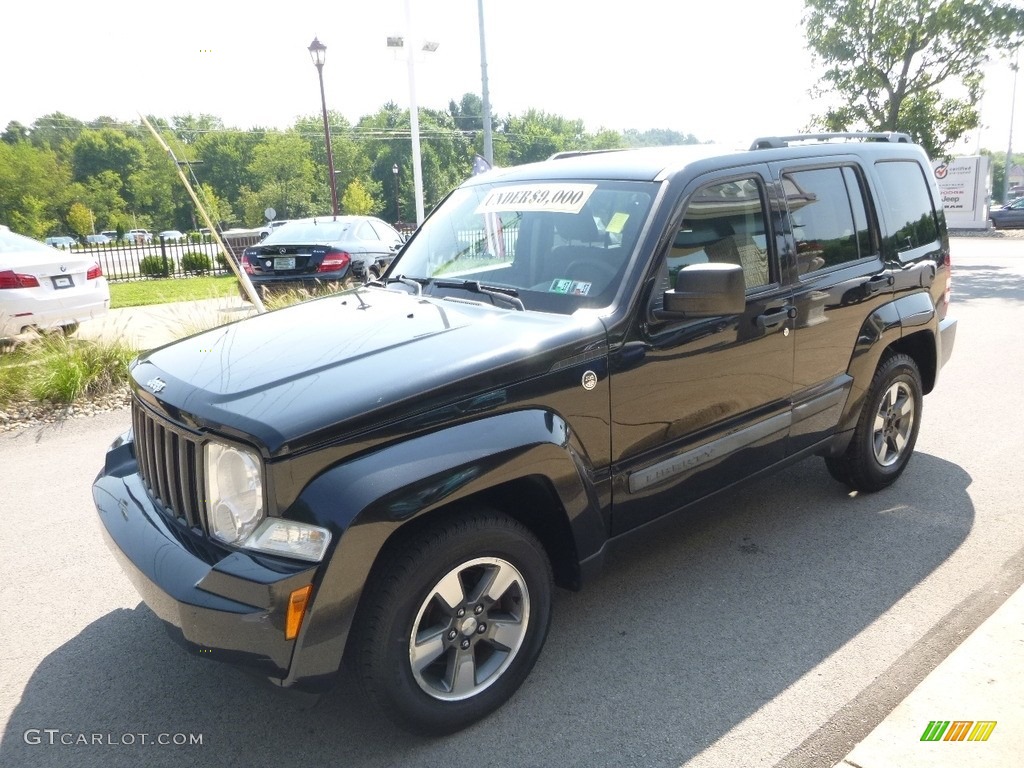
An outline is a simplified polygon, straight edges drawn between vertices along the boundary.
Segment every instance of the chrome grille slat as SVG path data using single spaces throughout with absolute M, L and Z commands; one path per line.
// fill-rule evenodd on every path
M 201 444 L 199 437 L 182 427 L 148 412 L 140 402 L 132 401 L 132 420 L 135 439 L 135 448 L 141 477 L 156 501 L 189 526 L 205 528 L 203 506 L 200 501 L 199 490 L 202 486 L 200 454 Z

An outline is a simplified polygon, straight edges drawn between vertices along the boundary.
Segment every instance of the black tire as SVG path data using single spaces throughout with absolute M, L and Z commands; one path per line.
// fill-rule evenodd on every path
M 75 334 L 79 328 L 79 323 L 73 322 L 61 326 L 62 333 L 66 336 L 70 336 Z
M 455 732 L 490 714 L 512 696 L 529 674 L 545 642 L 550 620 L 552 584 L 551 568 L 541 543 L 522 524 L 492 510 L 470 510 L 466 515 L 442 520 L 388 548 L 363 597 L 352 640 L 350 661 L 367 696 L 397 725 L 415 733 L 435 736 Z
M 887 354 L 880 362 L 873 377 L 853 436 L 845 453 L 839 456 L 825 458 L 826 465 L 832 477 L 859 492 L 874 492 L 884 489 L 897 480 L 907 466 L 915 446 L 921 419 L 923 397 L 920 373 L 914 359 L 904 354 Z

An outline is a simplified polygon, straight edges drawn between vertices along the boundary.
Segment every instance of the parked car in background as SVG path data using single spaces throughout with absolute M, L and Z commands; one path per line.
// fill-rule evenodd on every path
M 290 222 L 288 220 L 276 220 L 268 222 L 268 223 L 259 229 L 259 235 L 260 241 L 264 239 L 276 229 Z
M 0 338 L 9 338 L 28 328 L 46 329 L 61 328 L 68 332 L 75 331 L 81 321 L 106 315 L 110 302 L 109 289 L 98 262 L 87 253 L 70 254 L 10 231 L 6 226 L 0 225 Z
M 260 243 L 245 249 L 241 263 L 256 287 L 299 287 L 322 282 L 340 280 L 351 274 L 361 280 L 379 276 L 402 246 L 401 236 L 382 220 L 366 216 L 341 216 L 294 220 L 276 229 Z
M 112 242 L 112 238 L 102 233 L 98 234 L 91 234 L 86 236 L 86 243 L 92 245 L 103 245 Z
M 103 230 L 100 234 L 107 237 L 111 242 L 118 240 L 118 235 L 116 230 Z
M 993 226 L 997 229 L 1020 228 L 1024 228 L 1024 196 L 1016 200 L 1005 205 L 1001 208 L 990 211 L 989 218 Z
M 75 238 L 68 236 L 55 236 L 44 239 L 46 244 L 56 248 L 68 249 L 77 244 L 77 240 Z
M 144 229 L 131 229 L 125 235 L 125 240 L 130 243 L 140 244 L 147 243 L 151 243 L 153 239 L 152 233 Z
M 165 230 L 158 233 L 158 238 L 167 242 L 178 242 L 185 239 L 185 234 L 177 230 Z

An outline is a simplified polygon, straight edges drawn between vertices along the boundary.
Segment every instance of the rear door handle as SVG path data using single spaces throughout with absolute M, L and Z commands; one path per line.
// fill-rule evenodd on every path
M 870 296 L 878 293 L 892 286 L 894 282 L 894 278 L 890 275 L 882 275 L 868 279 L 864 284 L 866 294 Z

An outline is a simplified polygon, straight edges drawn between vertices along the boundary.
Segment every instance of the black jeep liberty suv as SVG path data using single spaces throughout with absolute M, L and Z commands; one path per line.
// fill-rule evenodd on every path
M 516 691 L 538 658 L 548 630 L 554 584 L 579 589 L 618 537 L 729 487 L 812 454 L 822 456 L 835 479 L 863 493 L 893 484 L 910 461 L 927 395 L 952 350 L 956 325 L 948 316 L 951 256 L 940 199 L 925 152 L 898 133 L 759 138 L 746 152 L 699 146 L 562 154 L 545 162 L 482 173 L 452 192 L 416 232 L 384 276 L 366 286 L 220 327 L 141 355 L 133 364 L 132 429 L 113 443 L 92 491 L 108 544 L 149 606 L 187 649 L 251 668 L 280 685 L 323 691 L 346 661 L 372 701 L 406 729 L 433 734 L 455 731 L 494 711 Z

